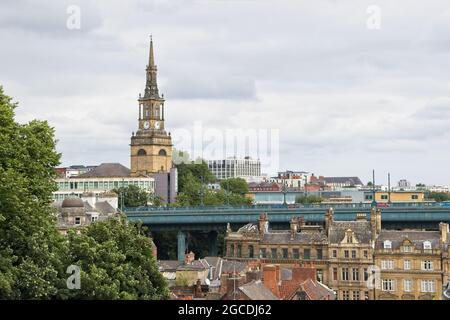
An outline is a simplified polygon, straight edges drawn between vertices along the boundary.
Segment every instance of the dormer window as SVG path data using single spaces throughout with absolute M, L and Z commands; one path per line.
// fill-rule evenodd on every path
M 384 249 L 388 249 L 388 250 L 392 249 L 392 242 L 389 240 L 385 240 L 383 243 L 383 245 Z
M 410 253 L 413 252 L 413 247 L 410 245 L 405 245 L 402 247 L 402 251 L 406 253 Z
M 432 249 L 431 244 L 431 242 L 429 241 L 424 241 L 423 244 L 423 249 L 426 250 L 430 250 Z

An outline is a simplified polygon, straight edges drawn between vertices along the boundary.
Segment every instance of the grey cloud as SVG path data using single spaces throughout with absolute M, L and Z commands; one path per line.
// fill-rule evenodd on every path
M 115 1 L 84 1 L 9 1 L 0 3 L 0 80 L 7 92 L 20 102 L 16 117 L 21 121 L 37 118 L 48 119 L 55 127 L 64 164 L 110 162 L 117 161 L 128 165 L 129 136 L 137 127 L 137 95 L 144 89 L 149 33 L 154 35 L 160 91 L 166 95 L 166 120 L 168 130 L 190 129 L 195 121 L 219 130 L 250 128 L 280 128 L 280 169 L 301 169 L 329 175 L 356 174 L 367 180 L 372 167 L 379 171 L 394 170 L 399 177 L 446 184 L 442 171 L 450 159 L 450 152 L 445 151 L 449 141 L 448 102 L 450 63 L 448 56 L 450 24 L 447 1 L 430 0 L 425 11 L 422 1 L 409 1 L 406 6 L 386 0 L 376 1 L 382 11 L 381 31 L 366 29 L 366 9 L 373 1 L 324 1 L 319 4 L 291 1 L 165 1 Z M 82 11 L 82 30 L 72 32 L 65 29 L 67 4 L 79 4 Z

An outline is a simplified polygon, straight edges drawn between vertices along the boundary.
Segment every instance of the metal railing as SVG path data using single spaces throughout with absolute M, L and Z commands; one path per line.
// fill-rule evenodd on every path
M 282 204 L 266 205 L 230 206 L 232 205 L 212 206 L 203 205 L 201 206 L 193 206 L 173 207 L 169 206 L 159 207 L 145 206 L 124 208 L 124 212 L 128 213 L 139 212 L 158 212 L 175 211 L 179 212 L 188 211 L 218 211 L 241 210 L 272 210 L 281 209 L 286 210 L 293 209 L 291 210 L 300 209 L 326 209 L 330 208 L 337 209 L 370 209 L 372 205 L 371 203 L 338 203 L 336 204 L 290 204 L 284 205 Z M 379 206 L 378 209 L 395 208 L 417 208 L 444 207 L 450 208 L 450 203 L 438 202 L 400 202 L 398 203 L 392 203 L 386 206 Z

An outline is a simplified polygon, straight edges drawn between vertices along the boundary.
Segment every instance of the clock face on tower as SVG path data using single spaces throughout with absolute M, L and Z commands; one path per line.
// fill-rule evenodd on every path
M 155 129 L 159 129 L 160 127 L 160 123 L 161 122 L 157 121 L 155 123 Z
M 144 127 L 144 129 L 149 129 L 150 125 L 149 121 L 145 121 L 143 125 Z

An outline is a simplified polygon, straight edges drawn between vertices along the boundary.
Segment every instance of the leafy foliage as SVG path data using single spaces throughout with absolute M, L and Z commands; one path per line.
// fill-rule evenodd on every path
M 24 125 L 19 124 L 14 121 L 14 110 L 16 106 L 0 87 L 0 258 L 0 298 L 7 299 L 34 299 L 53 298 L 63 283 L 63 266 L 60 258 L 64 250 L 62 238 L 56 230 L 53 211 L 50 205 L 52 192 L 56 190 L 54 167 L 59 164 L 60 155 L 55 152 L 54 130 L 50 128 L 47 122 L 34 120 Z
M 122 203 L 124 207 L 134 207 L 145 206 L 149 200 L 149 194 L 144 190 L 134 185 L 128 185 L 130 186 L 117 188 L 112 190 L 118 195 L 119 207 L 120 207 Z
M 433 200 L 434 200 L 437 202 L 450 201 L 450 195 L 449 193 L 441 192 L 427 192 L 425 195 L 426 199 Z
M 306 196 L 300 196 L 296 197 L 295 201 L 296 203 L 305 204 L 320 203 L 324 200 L 321 197 L 313 195 L 310 195 Z
M 184 163 L 177 165 L 178 171 L 179 191 L 176 205 L 181 206 L 216 205 L 223 205 L 227 204 L 234 205 L 251 205 L 251 199 L 246 198 L 245 195 L 248 191 L 247 183 L 243 179 L 237 178 L 233 178 L 221 181 L 221 190 L 211 190 L 207 188 L 207 184 L 217 181 L 210 171 L 206 163 L 202 162 L 201 164 L 194 163 L 188 164 Z
M 54 169 L 59 163 L 60 156 L 55 150 L 54 130 L 44 121 L 35 120 L 23 125 L 14 122 L 14 110 L 16 106 L 0 87 L 0 299 L 64 299 L 69 298 L 90 299 L 164 299 L 168 297 L 167 287 L 164 280 L 157 270 L 156 262 L 152 254 L 151 242 L 143 233 L 141 226 L 127 223 L 123 220 L 111 220 L 95 223 L 83 229 L 80 235 L 71 232 L 68 238 L 63 237 L 57 230 L 54 210 L 51 206 L 52 192 L 57 189 L 54 180 L 56 173 Z M 66 283 L 66 269 L 72 263 L 82 268 L 81 290 L 68 290 Z M 140 193 L 129 201 L 141 201 Z
M 249 190 L 247 182 L 244 179 L 240 178 L 228 178 L 230 179 L 225 179 L 220 182 L 221 189 L 238 195 L 243 195 L 247 194 Z
M 88 226 L 79 235 L 72 231 L 69 235 L 69 249 L 66 263 L 78 266 L 81 270 L 81 288 L 77 290 L 64 290 L 64 294 L 71 298 L 85 299 L 168 299 L 168 294 L 167 284 L 157 268 L 155 257 L 152 256 L 152 245 L 150 239 L 144 235 L 141 226 L 126 222 L 125 218 L 97 222 Z

